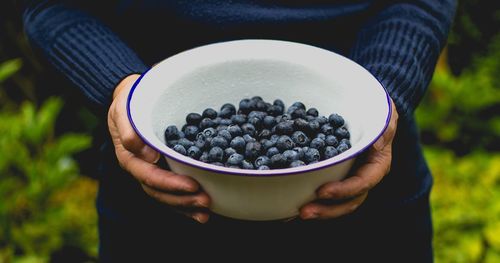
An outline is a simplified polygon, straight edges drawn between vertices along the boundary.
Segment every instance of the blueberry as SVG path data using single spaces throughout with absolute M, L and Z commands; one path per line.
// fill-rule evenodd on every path
M 255 96 L 250 99 L 252 100 L 259 101 L 263 101 L 263 98 L 260 96 Z
M 303 159 L 304 155 L 304 151 L 302 147 L 294 147 L 292 150 L 296 152 L 298 156 L 299 159 Z
M 261 139 L 266 139 L 270 138 L 270 137 L 272 134 L 270 130 L 266 129 L 262 129 L 258 135 L 258 138 Z
M 341 139 L 340 143 L 341 143 L 348 145 L 350 147 L 351 147 L 351 143 L 349 139 L 343 138 L 345 139 Z
M 243 160 L 241 164 L 241 168 L 246 169 L 254 169 L 254 167 L 252 163 L 246 160 Z
M 209 153 L 205 151 L 206 152 L 203 152 L 199 159 L 201 161 L 205 163 L 208 163 L 209 161 Z
M 231 116 L 231 120 L 233 124 L 241 125 L 247 121 L 247 119 L 245 115 L 241 114 L 239 114 Z
M 178 145 L 178 140 L 169 140 L 171 141 L 167 141 L 167 145 L 168 147 L 173 148 L 177 143 Z
M 323 133 L 318 133 L 316 136 L 316 138 L 319 138 L 323 140 L 327 140 L 326 139 L 327 136 Z
M 293 141 L 290 137 L 286 135 L 281 135 L 276 144 L 276 147 L 281 151 L 289 150 L 295 147 L 295 145 Z
M 292 168 L 298 167 L 306 165 L 303 161 L 299 160 L 297 160 L 293 161 L 292 163 L 290 163 L 289 167 Z
M 294 131 L 293 126 L 293 120 L 292 122 L 286 121 L 287 122 L 282 122 L 278 123 L 275 127 L 276 127 L 276 133 L 280 135 L 291 135 L 293 132 Z
M 187 149 L 195 144 L 191 141 L 185 138 L 182 138 L 178 140 L 177 144 L 181 145 L 186 149 Z
M 294 161 L 299 160 L 299 157 L 297 152 L 293 150 L 285 150 L 282 155 L 286 159 L 286 163 L 289 164 L 293 162 Z
M 215 124 L 216 125 L 220 125 L 222 118 L 221 117 L 217 117 L 213 119 L 213 121 Z
M 325 124 L 323 125 L 322 125 L 320 129 L 321 133 L 324 133 L 326 135 L 333 135 L 335 130 L 330 124 Z
M 229 125 L 227 129 L 232 136 L 232 137 L 241 136 L 243 133 L 242 129 L 237 125 L 233 124 L 234 125 Z
M 320 116 L 316 118 L 316 119 L 319 123 L 321 126 L 327 123 L 328 123 L 328 118 L 327 118 L 324 116 Z
M 315 108 L 309 108 L 306 113 L 308 115 L 314 117 L 318 117 L 319 113 L 317 109 Z
M 219 125 L 215 128 L 217 132 L 219 132 L 223 130 L 227 130 L 228 126 L 224 125 Z
M 262 146 L 266 151 L 270 148 L 275 146 L 276 144 L 275 142 L 268 139 L 262 139 L 260 142 Z
M 271 166 L 274 168 L 282 168 L 286 166 L 286 161 L 285 157 L 281 154 L 280 155 L 279 153 L 274 155 L 270 158 L 271 162 Z
M 300 131 L 297 131 L 293 133 L 292 137 L 291 137 L 294 143 L 299 146 L 305 146 L 309 144 L 310 140 L 306 134 L 304 132 Z
M 320 160 L 320 153 L 317 149 L 313 148 L 309 148 L 304 154 L 304 161 L 307 163 L 311 163 L 316 162 Z
M 247 119 L 250 120 L 250 119 L 255 117 L 260 119 L 263 120 L 267 115 L 267 113 L 260 111 L 253 111 L 248 114 Z
M 263 126 L 266 128 L 271 129 L 276 123 L 276 119 L 272 116 L 266 116 L 263 120 Z
M 211 148 L 208 154 L 208 158 L 210 162 L 222 162 L 223 160 L 224 152 L 222 148 L 218 147 L 215 147 Z
M 224 108 L 219 112 L 218 116 L 222 118 L 231 118 L 232 115 L 236 114 L 236 111 L 234 109 L 227 107 L 225 108 Z
M 306 113 L 304 109 L 300 108 L 297 109 L 290 113 L 293 119 L 301 118 L 305 118 L 306 117 Z
M 196 113 L 191 113 L 186 116 L 186 123 L 189 125 L 199 125 L 202 119 L 202 116 L 200 114 Z
M 280 106 L 283 110 L 285 107 L 285 105 L 283 101 L 279 99 L 276 99 L 273 103 L 273 105 Z
M 217 111 L 216 111 L 212 108 L 209 108 L 205 109 L 202 113 L 202 117 L 205 118 L 215 119 L 217 116 Z
M 224 164 L 220 162 L 213 162 L 210 164 L 214 165 L 219 166 L 224 166 Z
M 255 126 L 249 123 L 244 123 L 241 127 L 243 134 L 247 134 L 253 137 L 256 135 L 256 131 Z
M 194 140 L 199 131 L 199 128 L 197 126 L 191 125 L 189 125 L 185 127 L 184 132 L 186 138 L 190 140 Z
M 266 156 L 271 157 L 275 155 L 280 153 L 281 152 L 277 149 L 279 148 L 273 147 L 272 147 L 268 149 L 266 155 Z
M 235 112 L 236 112 L 236 109 L 234 105 L 230 103 L 226 103 L 222 105 L 220 109 L 221 110 L 225 108 L 231 108 L 229 109 Z
M 220 125 L 223 125 L 228 126 L 232 124 L 233 124 L 231 120 L 231 119 L 224 118 L 220 120 Z
M 290 114 L 282 114 L 284 115 L 280 115 L 275 118 L 276 119 L 276 123 L 287 122 L 285 121 L 292 120 L 292 118 Z
M 214 128 L 211 127 L 207 128 L 202 131 L 202 135 L 206 138 L 212 138 L 216 136 L 217 134 L 217 130 Z
M 211 140 L 210 145 L 212 147 L 219 147 L 223 149 L 227 148 L 228 146 L 228 142 L 224 137 L 220 136 L 216 136 Z
M 329 135 L 327 136 L 326 137 L 325 142 L 327 146 L 331 146 L 336 147 L 339 143 L 337 139 L 334 135 Z
M 339 153 L 342 153 L 346 151 L 350 148 L 347 144 L 342 143 L 338 145 L 337 148 L 336 148 Z
M 176 140 L 180 138 L 179 136 L 179 132 L 176 126 L 174 125 L 172 125 L 167 127 L 164 133 L 165 140 L 167 141 L 172 140 Z
M 311 120 L 313 121 L 309 121 L 307 130 L 310 135 L 311 133 L 311 135 L 318 132 L 320 129 L 321 125 L 318 120 Z
M 219 133 L 216 135 L 223 137 L 226 141 L 230 142 L 232 140 L 232 136 L 230 132 L 226 129 L 222 130 L 217 132 Z
M 230 147 L 229 147 L 225 149 L 224 150 L 224 155 L 226 159 L 233 154 L 237 153 L 237 152 L 234 148 Z
M 276 143 L 280 136 L 281 135 L 274 134 L 272 135 L 271 136 L 269 140 L 273 141 L 272 142 Z
M 251 111 L 251 104 L 249 99 L 244 99 L 239 102 L 239 110 L 244 113 L 246 114 L 247 113 Z
M 260 143 L 258 142 L 249 142 L 246 144 L 244 156 L 248 159 L 253 160 L 259 156 L 261 156 L 260 155 L 262 151 L 262 147 Z
M 260 111 L 265 111 L 267 110 L 267 106 L 265 102 L 263 101 L 257 101 L 256 104 L 256 109 Z
M 186 155 L 186 151 L 185 147 L 179 144 L 178 144 L 174 146 L 173 149 L 175 151 L 183 155 Z
M 200 136 L 202 137 L 197 137 L 197 138 L 194 142 L 194 146 L 198 147 L 200 149 L 206 149 L 209 145 L 209 143 L 204 136 Z
M 239 166 L 242 162 L 244 160 L 244 156 L 240 154 L 236 153 L 233 154 L 228 157 L 226 164 L 227 163 L 229 165 L 235 165 Z
M 308 131 L 307 130 L 309 124 L 306 120 L 301 118 L 298 118 L 294 120 L 294 124 L 293 125 L 296 130 L 304 131 Z
M 259 167 L 258 166 L 257 170 L 270 170 L 269 166 L 265 165 L 263 165 Z
M 252 142 L 256 142 L 257 140 L 253 137 L 247 134 L 246 134 L 242 136 L 246 143 Z
M 236 151 L 241 152 L 242 152 L 246 145 L 246 143 L 242 136 L 237 136 L 232 139 L 230 143 L 230 147 L 235 149 Z
M 316 148 L 314 149 L 322 150 L 325 146 L 325 141 L 319 138 L 315 138 L 311 141 L 310 146 L 312 148 Z
M 185 138 L 185 133 L 181 131 L 179 131 L 178 134 L 179 138 Z
M 271 161 L 269 157 L 265 156 L 260 156 L 255 160 L 254 164 L 256 168 L 260 168 L 258 167 L 265 165 L 263 166 L 267 166 L 271 164 Z
M 328 119 L 329 119 L 329 123 L 330 123 L 332 127 L 336 128 L 340 127 L 344 125 L 344 118 L 337 114 L 331 114 Z
M 348 130 L 344 127 L 339 127 L 341 128 L 337 128 L 334 132 L 334 135 L 338 137 L 339 138 L 350 138 L 350 134 Z
M 309 115 L 307 115 L 305 119 L 309 122 L 313 120 L 316 120 L 316 117 Z
M 192 146 L 188 148 L 187 152 L 187 156 L 188 156 L 194 159 L 198 160 L 202 154 L 201 149 L 195 146 Z
M 273 105 L 269 107 L 266 112 L 270 115 L 273 116 L 277 116 L 283 114 L 283 108 L 281 106 Z
M 293 103 L 291 107 L 294 107 L 305 110 L 306 109 L 305 105 L 301 102 L 297 102 Z
M 327 146 L 324 151 L 324 158 L 327 159 L 331 158 L 339 154 L 339 153 L 335 147 L 331 146 Z
M 253 125 L 257 130 L 262 128 L 262 124 L 263 124 L 261 119 L 257 117 L 253 117 L 248 119 L 248 123 Z
M 201 129 L 205 129 L 211 127 L 215 127 L 217 125 L 212 119 L 208 118 L 204 118 L 204 120 L 203 118 L 199 124 L 199 126 Z
M 291 114 L 293 112 L 298 109 L 298 108 L 292 105 L 293 106 L 290 106 L 287 110 L 287 114 Z

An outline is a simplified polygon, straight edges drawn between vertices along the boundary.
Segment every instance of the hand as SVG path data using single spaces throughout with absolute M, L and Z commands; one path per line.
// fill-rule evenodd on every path
M 300 210 L 300 217 L 303 219 L 329 219 L 339 217 L 350 213 L 354 211 L 363 203 L 367 196 L 370 189 L 377 185 L 385 175 L 389 173 L 392 157 L 392 143 L 396 132 L 398 115 L 394 104 L 391 99 L 392 111 L 391 118 L 388 127 L 384 133 L 369 150 L 365 161 L 354 171 L 351 176 L 341 181 L 326 183 L 317 190 L 317 194 L 318 200 L 305 205 Z
M 127 97 L 133 84 L 139 77 L 139 75 L 130 75 L 119 83 L 113 94 L 113 101 L 108 112 L 108 125 L 114 146 L 116 155 L 120 165 L 123 169 L 127 171 L 140 182 L 144 191 L 150 196 L 161 202 L 174 207 L 180 212 L 196 220 L 201 223 L 205 223 L 209 218 L 209 214 L 202 208 L 208 208 L 210 204 L 210 199 L 207 194 L 200 190 L 199 184 L 188 176 L 180 175 L 171 172 L 160 168 L 154 164 L 160 159 L 160 154 L 142 141 L 140 137 L 136 134 L 129 121 L 126 110 L 126 105 Z

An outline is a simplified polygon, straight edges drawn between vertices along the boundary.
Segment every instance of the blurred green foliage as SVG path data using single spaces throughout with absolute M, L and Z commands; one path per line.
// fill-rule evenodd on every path
M 91 136 L 83 134 L 69 133 L 59 136 L 54 135 L 55 121 L 64 103 L 58 98 L 49 98 L 38 109 L 31 101 L 26 101 L 16 110 L 0 109 L 0 116 L 0 194 L 0 253 L 0 262 L 47 262 L 51 254 L 61 247 L 70 245 L 82 248 L 89 254 L 97 254 L 97 233 L 96 228 L 97 220 L 93 204 L 97 184 L 91 179 L 78 176 L 79 168 L 72 155 L 91 146 Z M 0 65 L 0 80 L 6 79 L 21 67 L 20 60 L 11 60 Z

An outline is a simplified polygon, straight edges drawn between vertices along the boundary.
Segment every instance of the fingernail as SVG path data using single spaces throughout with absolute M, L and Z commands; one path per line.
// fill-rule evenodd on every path
M 315 212 L 310 212 L 305 215 L 301 217 L 303 218 L 302 219 L 308 220 L 309 219 L 314 219 L 318 218 L 318 214 Z
M 200 223 L 204 223 L 200 220 L 202 219 L 197 215 L 193 216 L 193 219 Z

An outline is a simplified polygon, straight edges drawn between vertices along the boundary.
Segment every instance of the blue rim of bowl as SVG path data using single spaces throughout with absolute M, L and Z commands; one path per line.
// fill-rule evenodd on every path
M 379 80 L 372 75 L 369 71 L 357 63 L 348 58 L 337 53 L 334 53 L 358 65 L 369 74 L 379 83 L 385 93 L 388 107 L 389 110 L 384 127 L 374 139 L 363 148 L 343 158 L 331 163 L 328 162 L 329 159 L 318 162 L 318 164 L 325 162 L 323 165 L 317 167 L 296 171 L 286 171 L 292 168 L 264 170 L 248 170 L 224 167 L 235 171 L 218 170 L 216 165 L 211 165 L 215 168 L 204 167 L 196 164 L 198 161 L 193 159 L 193 162 L 189 162 L 179 159 L 160 149 L 152 143 L 142 134 L 136 126 L 132 118 L 130 108 L 130 103 L 135 90 L 142 79 L 152 68 L 150 68 L 143 73 L 141 75 L 134 83 L 128 95 L 126 105 L 128 118 L 133 128 L 138 135 L 144 142 L 146 144 L 167 157 L 186 165 L 211 172 L 218 173 L 241 176 L 254 177 L 259 177 L 282 176 L 305 173 L 322 169 L 341 163 L 358 156 L 371 146 L 381 137 L 388 127 L 392 114 L 392 109 L 390 97 L 386 89 Z M 217 42 L 221 44 L 225 42 Z M 333 52 L 325 49 L 324 50 L 331 52 Z

